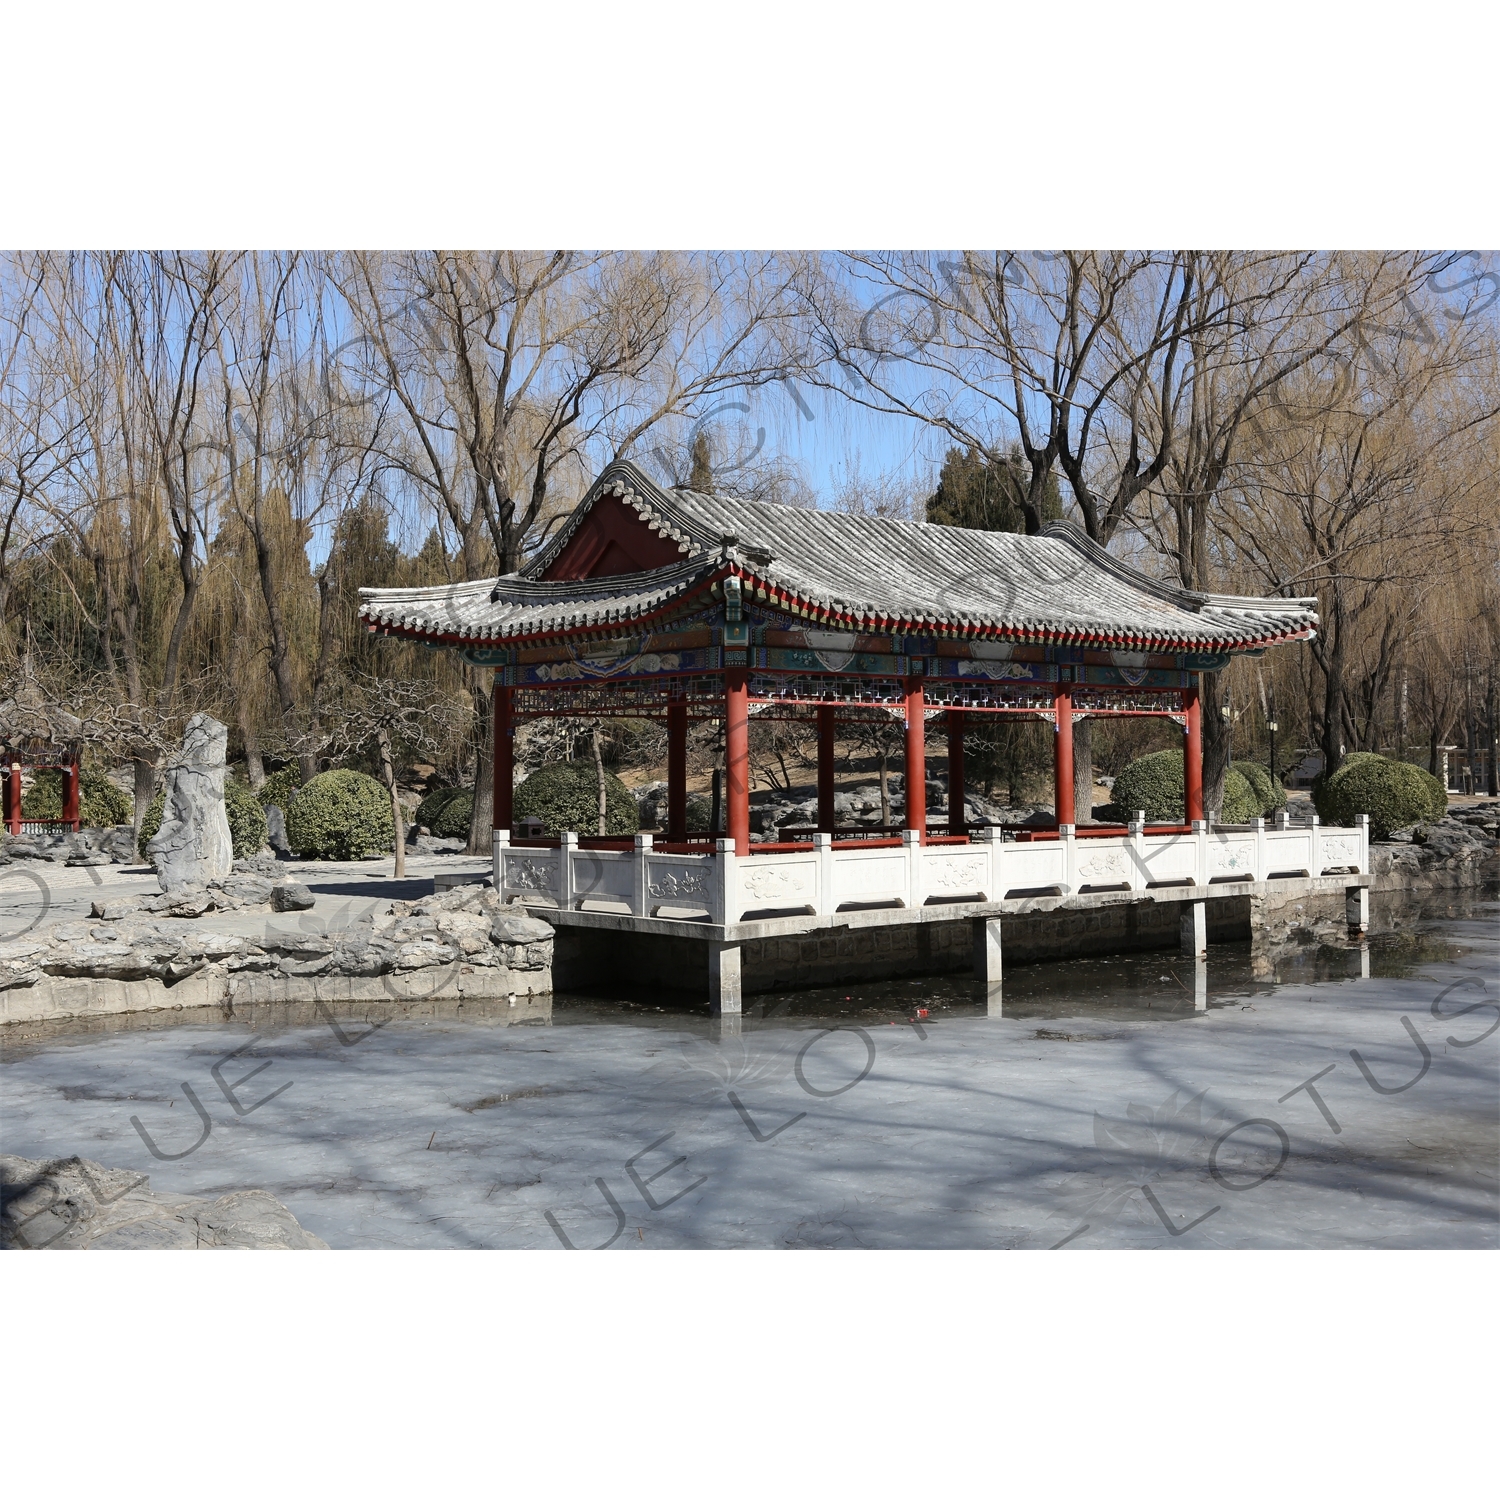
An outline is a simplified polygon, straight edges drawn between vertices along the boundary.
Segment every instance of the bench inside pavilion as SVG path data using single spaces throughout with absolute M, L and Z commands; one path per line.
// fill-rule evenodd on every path
M 493 670 L 495 879 L 497 888 L 565 923 L 614 917 L 617 930 L 673 932 L 707 923 L 720 950 L 798 918 L 912 920 L 935 904 L 993 910 L 1037 892 L 1062 896 L 1368 869 L 1364 831 L 1278 828 L 1213 829 L 1204 821 L 1198 674 L 1314 634 L 1314 600 L 1203 595 L 1148 577 L 1111 556 L 1068 522 L 1031 537 L 796 508 L 658 486 L 627 461 L 612 463 L 547 546 L 521 573 L 429 589 L 362 589 L 361 617 L 370 631 L 459 651 L 471 665 Z M 529 718 L 615 716 L 664 720 L 669 738 L 665 836 L 516 838 L 512 829 L 514 728 Z M 1169 827 L 1079 825 L 1075 816 L 1072 725 L 1085 716 L 1157 716 L 1180 727 L 1185 750 L 1186 822 Z M 842 829 L 835 825 L 834 743 L 840 718 L 899 715 L 905 723 L 905 786 L 924 789 L 928 723 L 941 718 L 948 742 L 948 816 L 930 829 L 925 795 L 906 796 L 902 829 Z M 1054 825 L 1017 832 L 965 825 L 964 728 L 990 715 L 1040 719 L 1054 730 Z M 814 718 L 818 736 L 818 828 L 751 841 L 750 723 L 771 716 Z M 687 829 L 687 728 L 706 719 L 724 726 L 725 830 L 696 834 Z

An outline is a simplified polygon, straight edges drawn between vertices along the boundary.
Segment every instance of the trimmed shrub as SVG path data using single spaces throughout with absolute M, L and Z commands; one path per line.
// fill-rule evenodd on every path
M 598 786 L 592 758 L 543 765 L 515 790 L 514 817 L 539 816 L 549 836 L 572 830 L 586 836 L 598 835 Z M 617 777 L 606 771 L 606 832 L 611 835 L 634 834 L 639 828 L 639 812 L 633 795 Z
M 1127 819 L 1143 808 L 1148 822 L 1181 824 L 1185 819 L 1185 790 L 1182 750 L 1166 750 L 1142 757 L 1128 765 L 1116 779 L 1112 792 L 1112 806 L 1121 810 Z M 1261 815 L 1261 802 L 1251 785 L 1237 767 L 1231 766 L 1226 775 L 1223 804 L 1217 818 L 1220 823 L 1245 823 Z
M 226 774 L 224 786 L 226 813 L 231 835 L 234 859 L 244 859 L 253 856 L 265 846 L 267 834 L 267 821 L 262 806 L 246 783 Z M 164 784 L 157 792 L 143 819 L 138 844 L 138 853 L 143 862 L 150 862 L 147 845 L 160 829 L 164 817 L 165 789 Z
M 470 826 L 473 798 L 472 788 L 451 787 L 436 789 L 428 793 L 419 805 L 414 816 L 414 826 L 427 826 L 434 836 L 445 838 L 467 838 Z
M 382 783 L 362 773 L 346 769 L 323 772 L 306 782 L 286 813 L 287 837 L 291 849 L 300 857 L 312 859 L 351 860 L 394 848 L 394 825 L 389 795 Z
M 81 825 L 89 827 L 112 827 L 133 822 L 133 803 L 131 798 L 100 772 L 84 769 L 80 772 L 79 807 Z M 40 821 L 60 821 L 63 817 L 65 794 L 65 775 L 60 769 L 39 771 L 32 785 L 25 793 L 22 806 L 22 818 Z
M 1314 779 L 1310 788 L 1311 799 L 1321 821 L 1326 822 L 1338 822 L 1329 790 L 1330 779 L 1321 771 Z M 1332 779 L 1336 779 L 1359 764 L 1369 761 L 1379 761 L 1385 759 L 1374 752 L 1356 751 L 1345 755 Z
M 1258 816 L 1268 816 L 1285 807 L 1287 800 L 1285 789 L 1278 780 L 1272 777 L 1268 769 L 1254 762 L 1235 761 L 1232 768 L 1246 780 L 1258 803 Z
M 231 833 L 234 858 L 239 859 L 249 858 L 265 847 L 268 829 L 264 808 L 247 783 L 226 775 L 225 782 L 226 813 Z
M 287 811 L 303 785 L 303 780 L 300 767 L 294 763 L 266 777 L 259 791 L 255 794 L 262 807 L 275 805 Z
M 1351 826 L 1359 813 L 1369 814 L 1372 838 L 1385 838 L 1392 830 L 1428 820 L 1434 816 L 1433 777 L 1416 766 L 1364 752 L 1358 759 L 1349 756 L 1325 785 L 1323 800 L 1318 804 L 1320 818 L 1337 825 Z
M 1431 807 L 1430 816 L 1435 820 L 1446 816 L 1448 807 L 1448 792 L 1441 780 L 1423 768 L 1413 766 L 1423 783 L 1428 789 Z

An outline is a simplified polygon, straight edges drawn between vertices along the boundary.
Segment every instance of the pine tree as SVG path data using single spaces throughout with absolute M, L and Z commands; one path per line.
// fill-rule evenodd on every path
M 1003 463 L 991 463 L 982 452 L 972 447 L 964 451 L 955 447 L 947 451 L 940 473 L 937 490 L 928 501 L 927 518 L 930 523 L 980 530 L 1025 533 L 1025 520 L 1020 501 L 1028 481 L 1027 469 L 1019 450 L 1014 448 Z M 1049 475 L 1041 501 L 1043 523 L 1062 517 L 1061 501 L 1056 475 Z
M 687 488 L 699 493 L 708 494 L 714 493 L 714 476 L 708 439 L 706 433 L 700 431 L 695 438 L 691 452 L 691 470 Z

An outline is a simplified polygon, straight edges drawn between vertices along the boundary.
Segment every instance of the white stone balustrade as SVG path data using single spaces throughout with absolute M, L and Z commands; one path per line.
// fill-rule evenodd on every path
M 1248 826 L 1194 824 L 1190 834 L 1147 834 L 1138 822 L 1120 836 L 1081 839 L 1066 825 L 1054 841 L 1006 842 L 995 829 L 980 830 L 968 843 L 921 845 L 915 833 L 905 834 L 899 847 L 833 847 L 830 835 L 816 834 L 803 850 L 736 857 L 731 840 L 719 839 L 715 853 L 685 854 L 657 851 L 649 834 L 637 835 L 632 850 L 581 850 L 576 834 L 564 835 L 558 847 L 512 847 L 505 830 L 494 834 L 494 881 L 506 898 L 571 910 L 611 911 L 643 918 L 699 918 L 720 925 L 776 916 L 819 915 L 879 907 L 910 908 L 943 904 L 992 903 L 1023 896 L 1213 886 L 1350 872 L 1369 873 L 1369 822 L 1362 815 L 1357 827 L 1290 826 L 1284 814 L 1269 826 L 1262 820 Z

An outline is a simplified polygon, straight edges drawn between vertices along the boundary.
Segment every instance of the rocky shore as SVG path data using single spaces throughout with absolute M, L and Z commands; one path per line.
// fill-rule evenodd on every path
M 0 1154 L 0 1187 L 4 1194 L 0 1212 L 0 1249 L 113 1250 L 233 1249 L 328 1250 L 328 1244 L 301 1227 L 293 1214 L 270 1193 L 255 1189 L 234 1192 L 212 1199 L 151 1191 L 149 1177 L 132 1171 L 112 1169 L 77 1156 L 50 1162 Z

